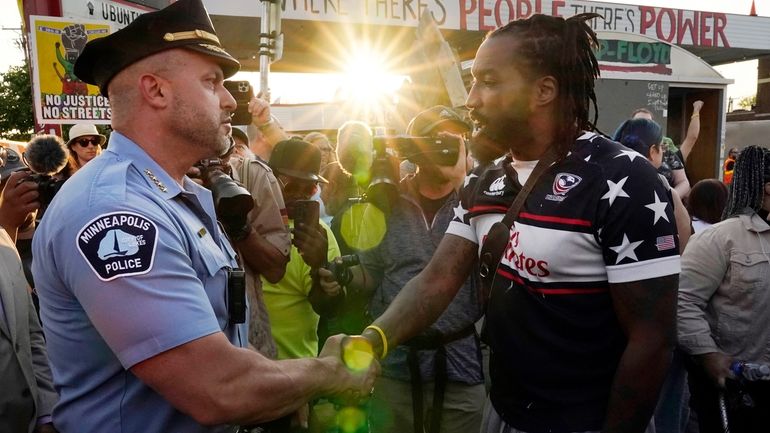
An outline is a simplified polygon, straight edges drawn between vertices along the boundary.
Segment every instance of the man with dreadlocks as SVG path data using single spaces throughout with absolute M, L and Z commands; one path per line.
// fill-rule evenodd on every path
M 692 237 L 683 255 L 678 308 L 678 333 L 680 346 L 692 359 L 689 380 L 693 400 L 702 433 L 723 432 L 718 403 L 718 392 L 726 388 L 728 395 L 737 389 L 740 382 L 725 379 L 738 379 L 729 367 L 736 361 L 770 364 L 770 226 L 768 214 L 770 210 L 770 149 L 751 145 L 743 150 L 737 160 L 723 221 Z M 727 411 L 732 432 L 766 432 L 770 423 L 770 381 L 744 382 L 742 392 L 750 396 L 753 406 L 745 405 L 746 398 L 728 399 Z
M 589 113 L 591 103 L 595 107 L 594 81 L 600 71 L 593 52 L 598 40 L 586 21 L 599 16 L 592 13 L 565 19 L 540 15 L 510 23 L 488 34 L 478 50 L 472 69 L 474 81 L 466 103 L 481 135 L 509 148 L 508 155 L 466 177 L 454 218 L 428 266 L 402 289 L 385 313 L 362 333 L 380 356 L 430 325 L 451 301 L 473 268 L 477 253 L 483 263 L 492 256 L 492 268 L 480 274 L 492 277 L 484 335 L 491 348 L 491 392 L 482 432 L 643 432 L 648 426 L 674 346 L 676 290 L 680 268 L 675 223 L 669 196 L 651 165 L 642 156 L 595 133 Z M 499 240 L 505 252 L 493 255 L 485 249 Z M 511 208 L 514 226 L 499 223 Z M 517 213 L 517 197 L 525 200 Z

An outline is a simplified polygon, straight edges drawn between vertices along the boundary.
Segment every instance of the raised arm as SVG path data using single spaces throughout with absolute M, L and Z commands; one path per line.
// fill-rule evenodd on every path
M 605 425 L 602 431 L 606 433 L 622 432 L 633 433 L 643 433 L 648 425 L 657 402 L 661 386 L 669 367 L 675 343 L 675 327 L 678 275 L 673 275 L 632 282 L 611 284 L 610 289 L 615 312 L 628 341 L 618 366 L 612 386 Z
M 693 113 L 691 116 L 690 123 L 687 130 L 687 134 L 680 147 L 684 161 L 685 163 L 695 144 L 699 136 L 700 130 L 700 111 L 703 105 L 703 101 L 698 100 L 693 103 Z
M 478 249 L 476 244 L 456 235 L 446 234 L 425 269 L 407 283 L 385 312 L 373 322 L 383 330 L 387 338 L 388 347 L 395 347 L 433 324 L 450 303 L 472 270 Z M 362 334 L 373 343 L 375 353 L 382 354 L 382 341 L 378 333 L 370 328 Z

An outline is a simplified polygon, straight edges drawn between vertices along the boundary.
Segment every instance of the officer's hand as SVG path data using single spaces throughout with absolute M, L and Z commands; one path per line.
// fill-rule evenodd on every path
M 328 247 L 328 241 L 326 232 L 319 224 L 311 225 L 300 223 L 296 223 L 293 232 L 294 234 L 292 242 L 297 248 L 305 263 L 312 268 L 320 268 L 327 263 Z
M 321 288 L 325 294 L 332 297 L 337 296 L 342 292 L 342 288 L 335 278 L 334 274 L 326 268 L 318 268 L 319 281 Z
M 266 124 L 271 121 L 271 115 L 269 102 L 261 98 L 261 94 L 252 98 L 248 106 L 248 110 L 252 116 L 252 124 L 258 127 Z
M 714 352 L 695 356 L 712 382 L 721 389 L 725 389 L 725 380 L 728 378 L 734 378 L 734 375 L 730 369 L 732 359 L 723 353 L 717 352 Z
M 40 203 L 38 200 L 38 187 L 36 183 L 29 180 L 30 172 L 26 171 L 16 171 L 10 175 L 3 190 L 0 193 L 0 225 L 8 231 L 16 231 L 25 221 L 29 215 L 40 207 Z
M 332 374 L 327 379 L 331 395 L 340 397 L 353 402 L 368 398 L 372 393 L 375 380 L 380 371 L 380 365 L 373 356 L 363 356 L 355 351 L 355 339 L 361 336 L 348 337 L 339 334 L 328 338 L 319 355 L 331 368 Z M 345 365 L 344 357 L 350 365 Z

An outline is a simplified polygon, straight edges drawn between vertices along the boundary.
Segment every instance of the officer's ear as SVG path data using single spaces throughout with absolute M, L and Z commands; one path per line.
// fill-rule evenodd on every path
M 150 73 L 144 73 L 139 78 L 139 88 L 141 96 L 152 108 L 166 108 L 170 102 L 169 96 L 170 92 L 170 84 L 164 77 Z

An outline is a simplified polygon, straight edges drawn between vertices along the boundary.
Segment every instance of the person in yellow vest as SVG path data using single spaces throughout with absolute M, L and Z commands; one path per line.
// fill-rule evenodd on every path
M 739 152 L 737 148 L 731 148 L 728 153 L 728 156 L 724 163 L 723 168 L 723 179 L 724 183 L 728 185 L 732 183 L 733 172 L 736 160 L 738 156 Z

